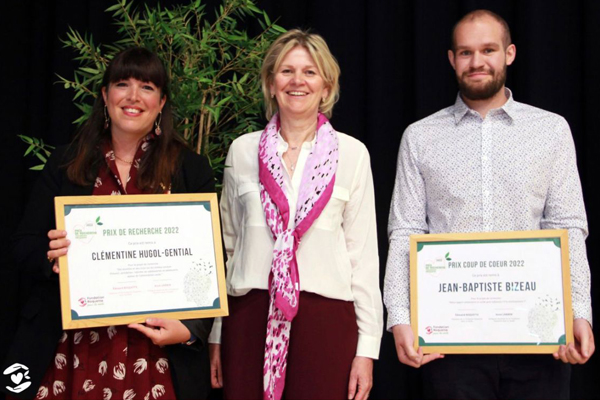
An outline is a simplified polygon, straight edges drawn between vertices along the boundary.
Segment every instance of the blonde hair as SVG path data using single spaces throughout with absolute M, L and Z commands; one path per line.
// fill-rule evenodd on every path
M 325 41 L 320 35 L 297 29 L 292 29 L 279 37 L 274 41 L 268 50 L 262 65 L 261 74 L 262 88 L 265 104 L 267 120 L 274 115 L 278 108 L 276 99 L 271 97 L 270 87 L 273 83 L 275 74 L 287 54 L 297 46 L 301 46 L 307 50 L 316 64 L 316 66 L 328 90 L 328 94 L 319 105 L 319 111 L 324 114 L 329 118 L 331 117 L 334 104 L 338 101 L 340 88 L 339 87 L 340 68 L 336 60 L 330 51 Z

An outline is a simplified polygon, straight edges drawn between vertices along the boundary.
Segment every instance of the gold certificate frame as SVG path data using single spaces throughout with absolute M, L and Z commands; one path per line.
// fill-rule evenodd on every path
M 71 242 L 67 254 L 58 259 L 63 329 L 117 325 L 141 322 L 150 317 L 185 319 L 227 316 L 228 310 L 218 203 L 216 193 L 197 194 L 169 194 L 113 196 L 72 196 L 55 198 L 55 205 L 57 229 L 67 231 L 67 237 Z
M 573 342 L 573 316 L 571 302 L 571 286 L 569 262 L 568 235 L 567 230 L 540 230 L 532 231 L 490 232 L 480 233 L 411 235 L 410 240 L 410 279 L 411 321 L 415 349 L 422 348 L 424 353 L 463 354 L 553 353 L 562 345 Z

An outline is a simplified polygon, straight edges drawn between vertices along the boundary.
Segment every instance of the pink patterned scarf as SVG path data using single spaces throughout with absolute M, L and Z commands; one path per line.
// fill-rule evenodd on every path
M 259 144 L 259 176 L 261 192 L 261 200 L 267 221 L 275 241 L 269 284 L 270 300 L 267 329 L 263 376 L 264 400 L 278 400 L 282 397 L 285 381 L 291 322 L 297 313 L 299 305 L 299 278 L 296 254 L 301 238 L 319 216 L 331 197 L 338 163 L 338 143 L 337 134 L 325 116 L 319 112 L 317 126 L 316 141 L 303 170 L 293 227 L 288 229 L 290 213 L 288 200 L 283 190 L 284 174 L 285 168 L 277 152 L 279 123 L 279 116 L 275 114 L 262 133 Z

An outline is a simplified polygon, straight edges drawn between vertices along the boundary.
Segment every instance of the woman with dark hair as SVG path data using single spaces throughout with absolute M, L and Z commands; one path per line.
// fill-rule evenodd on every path
M 166 319 L 148 319 L 145 325 L 116 326 L 62 331 L 59 292 L 57 258 L 66 254 L 70 243 L 65 231 L 55 230 L 54 197 L 69 195 L 109 195 L 214 192 L 214 177 L 207 160 L 189 150 L 173 128 L 173 120 L 168 101 L 168 76 L 162 63 L 156 55 L 144 48 L 130 48 L 116 55 L 105 72 L 100 93 L 89 118 L 70 145 L 54 151 L 33 191 L 24 219 L 14 237 L 14 253 L 17 264 L 36 280 L 32 296 L 24 306 L 19 328 L 3 369 L 17 362 L 30 369 L 25 376 L 31 380 L 30 388 L 17 395 L 22 398 L 59 399 L 139 399 L 206 398 L 208 391 L 208 357 L 206 341 L 212 325 L 211 319 L 181 321 Z

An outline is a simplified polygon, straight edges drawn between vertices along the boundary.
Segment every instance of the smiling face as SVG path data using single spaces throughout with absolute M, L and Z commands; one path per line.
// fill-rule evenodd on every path
M 321 100 L 328 96 L 328 90 L 316 64 L 308 51 L 303 46 L 297 46 L 288 52 L 277 69 L 274 74 L 273 81 L 270 86 L 270 93 L 276 97 L 278 109 L 281 118 L 316 118 Z
M 447 53 L 451 64 L 455 71 L 461 94 L 466 98 L 472 100 L 486 100 L 492 98 L 503 90 L 506 79 L 506 69 L 514 60 L 516 53 L 515 45 L 511 44 L 505 48 L 503 43 L 504 33 L 502 25 L 497 21 L 487 15 L 472 20 L 466 21 L 457 26 L 454 35 L 455 48 Z
M 152 130 L 153 126 L 158 114 L 162 109 L 166 101 L 166 96 L 161 96 L 161 90 L 150 82 L 143 82 L 134 78 L 128 78 L 109 84 L 108 88 L 102 87 L 102 93 L 111 122 L 111 135 L 121 135 L 134 136 L 140 138 Z

